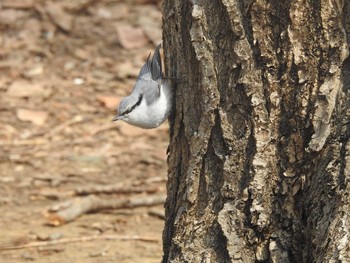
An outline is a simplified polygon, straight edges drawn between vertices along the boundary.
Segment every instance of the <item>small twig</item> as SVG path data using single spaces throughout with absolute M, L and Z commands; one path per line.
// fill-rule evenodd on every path
M 21 245 L 7 246 L 0 246 L 0 250 L 2 251 L 7 250 L 12 250 L 30 248 L 35 247 L 50 246 L 59 244 L 63 244 L 80 242 L 84 242 L 96 240 L 133 240 L 149 242 L 158 242 L 159 240 L 154 238 L 135 235 L 134 236 L 114 235 L 96 235 L 92 236 L 75 237 L 71 238 L 64 238 L 56 240 L 44 241 L 36 241 Z
M 158 191 L 159 189 L 154 187 L 136 186 L 128 186 L 117 184 L 113 185 L 95 185 L 88 187 L 79 187 L 75 189 L 75 194 L 78 195 L 99 194 L 108 194 L 117 193 L 121 194 L 142 193 L 154 193 Z
M 119 183 L 107 185 L 82 186 L 75 189 L 74 191 L 76 195 L 101 194 L 110 194 L 117 193 L 121 194 L 136 193 L 142 193 L 144 192 L 149 193 L 153 193 L 159 191 L 159 187 L 153 187 L 147 186 L 147 184 L 163 182 L 166 181 L 166 177 L 162 176 L 152 177 L 145 179 L 134 181 L 131 186 L 124 183 Z
M 163 220 L 165 219 L 165 214 L 164 209 L 162 210 L 157 210 L 153 209 L 151 210 L 147 213 L 151 216 L 153 216 Z
M 55 206 L 55 208 L 59 207 L 62 209 L 54 213 L 50 213 L 46 215 L 49 220 L 49 223 L 54 226 L 58 226 L 64 224 L 73 220 L 85 213 L 106 209 L 110 209 L 133 208 L 143 206 L 152 206 L 162 204 L 166 201 L 166 195 L 157 195 L 137 197 L 121 199 L 103 199 L 93 195 L 88 196 L 84 197 L 66 201 L 60 204 Z

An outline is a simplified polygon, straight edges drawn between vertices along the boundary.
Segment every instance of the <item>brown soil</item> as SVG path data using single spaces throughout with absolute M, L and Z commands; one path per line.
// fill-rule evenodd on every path
M 163 213 L 163 205 L 130 209 L 101 210 L 82 215 L 73 221 L 59 226 L 51 226 L 46 215 L 49 208 L 63 201 L 75 198 L 75 189 L 83 187 L 118 184 L 130 188 L 137 182 L 136 188 L 155 189 L 154 192 L 98 194 L 101 198 L 112 200 L 165 193 L 166 167 L 166 150 L 168 139 L 168 124 L 152 130 L 145 130 L 133 127 L 125 123 L 111 123 L 114 111 L 121 98 L 130 92 L 138 72 L 148 55 L 161 40 L 161 14 L 158 1 L 134 0 L 75 0 L 48 1 L 42 0 L 2 0 L 0 4 L 0 211 L 0 262 L 8 263 L 19 262 L 82 262 L 87 263 L 130 262 L 134 263 L 160 262 L 162 254 L 161 239 L 164 220 L 150 212 Z M 72 240 L 95 235 L 118 235 L 126 237 L 138 236 L 144 238 L 152 238 L 151 242 L 143 240 L 95 240 L 48 245 L 51 240 Z M 39 242 L 49 242 L 38 247 L 20 248 L 13 250 L 3 250 L 7 246 L 19 246 Z

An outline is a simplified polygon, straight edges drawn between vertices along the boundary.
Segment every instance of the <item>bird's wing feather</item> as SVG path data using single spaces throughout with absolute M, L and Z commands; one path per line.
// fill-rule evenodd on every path
M 158 45 L 154 52 L 154 53 L 151 59 L 150 58 L 151 52 L 149 55 L 146 62 L 142 68 L 141 69 L 139 74 L 138 79 L 149 80 L 158 80 L 162 78 L 162 65 L 159 50 L 161 46 L 162 45 Z
M 150 57 L 151 53 L 150 53 L 145 64 L 143 66 L 140 71 L 137 79 L 151 80 L 152 79 L 151 68 L 151 64 Z
M 152 58 L 151 65 L 151 72 L 153 80 L 158 80 L 162 79 L 162 63 L 159 50 L 160 50 L 161 44 L 159 44 L 156 48 L 154 52 L 154 54 Z
M 141 69 L 132 93 L 138 93 L 143 95 L 145 99 L 147 104 L 149 105 L 159 98 L 160 94 L 160 85 L 162 81 L 162 66 L 159 49 L 160 49 L 161 45 L 158 45 L 154 52 L 152 57 L 150 60 L 150 54 L 147 59 L 146 63 L 144 65 Z
M 143 95 L 146 102 L 149 106 L 151 104 L 159 98 L 160 94 L 160 85 L 157 81 L 151 80 L 138 80 L 139 83 L 136 83 L 135 88 L 137 87 L 139 93 Z

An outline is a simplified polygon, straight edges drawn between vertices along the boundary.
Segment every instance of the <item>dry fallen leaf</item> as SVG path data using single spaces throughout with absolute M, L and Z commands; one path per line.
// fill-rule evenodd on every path
M 30 78 L 40 75 L 42 75 L 44 71 L 44 66 L 41 64 L 35 64 L 37 65 L 33 65 L 29 68 L 23 72 L 23 76 L 28 77 L 26 78 Z
M 24 18 L 24 17 L 28 16 L 28 13 L 24 11 L 20 10 L 8 9 L 0 9 L 0 24 L 9 25 L 13 25 L 17 21 Z
M 42 25 L 38 20 L 33 18 L 29 18 L 23 26 L 21 34 L 21 39 L 29 45 L 27 46 L 31 46 L 33 45 L 35 49 L 35 47 L 37 44 L 38 39 L 40 39 L 42 35 Z
M 5 90 L 7 88 L 8 80 L 9 79 L 1 78 L 0 81 L 0 91 Z
M 18 134 L 18 130 L 15 127 L 8 124 L 1 124 L 0 122 L 0 138 L 3 139 L 7 140 L 12 138 L 16 135 Z
M 34 7 L 34 0 L 3 0 L 2 5 L 3 8 L 7 8 L 24 9 L 29 9 L 33 7 Z
M 122 98 L 117 96 L 107 96 L 99 95 L 101 96 L 97 96 L 97 100 L 103 104 L 103 106 L 110 110 L 115 110 L 119 104 Z
M 161 26 L 158 22 L 158 20 L 157 20 L 152 17 L 146 16 L 141 16 L 139 19 L 140 24 L 145 33 L 150 40 L 152 41 L 154 45 L 158 45 L 162 40 L 162 30 Z
M 73 24 L 73 17 L 64 11 L 61 5 L 57 3 L 49 2 L 47 3 L 46 9 L 49 15 L 53 21 L 57 26 L 63 30 L 68 32 L 71 31 Z
M 117 32 L 120 43 L 125 49 L 130 49 L 139 48 L 144 46 L 147 44 L 148 40 L 143 31 L 142 28 L 130 26 L 131 25 L 117 25 Z
M 48 113 L 44 111 L 35 111 L 24 109 L 18 109 L 16 114 L 19 120 L 24 121 L 29 121 L 36 125 L 40 125 L 44 124 L 48 117 Z
M 94 4 L 95 0 L 81 0 L 77 1 L 67 1 L 67 3 L 66 5 L 68 10 L 75 12 L 82 12 L 82 11 L 87 9 L 90 6 Z
M 39 96 L 43 96 L 47 95 L 47 91 L 45 91 L 44 87 L 39 83 L 33 83 L 29 81 L 25 80 L 15 80 L 10 86 L 7 91 L 7 94 L 14 97 L 24 97 Z
M 113 18 L 113 13 L 107 8 L 101 7 L 94 11 L 96 11 L 96 16 L 103 19 L 109 20 Z
M 93 10 L 90 10 L 96 14 L 93 14 L 99 18 L 104 19 L 118 20 L 123 19 L 125 20 L 128 17 L 130 17 L 130 5 L 124 1 L 124 2 L 117 3 L 117 2 L 109 4 L 108 6 L 104 7 L 103 6 Z

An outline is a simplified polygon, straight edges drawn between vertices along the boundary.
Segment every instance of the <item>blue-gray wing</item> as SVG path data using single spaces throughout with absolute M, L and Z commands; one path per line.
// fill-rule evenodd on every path
M 142 94 L 145 99 L 146 103 L 149 105 L 151 104 L 159 98 L 160 94 L 160 84 L 156 81 L 152 80 L 140 79 L 136 82 L 134 90 L 135 89 L 138 93 Z
M 159 50 L 160 50 L 161 45 L 158 45 L 155 50 L 153 55 L 150 60 L 150 54 L 147 59 L 146 63 L 144 65 L 141 69 L 135 85 L 132 93 L 142 94 L 145 99 L 147 104 L 149 105 L 159 98 L 160 94 L 160 84 L 162 81 L 162 66 L 160 54 Z

